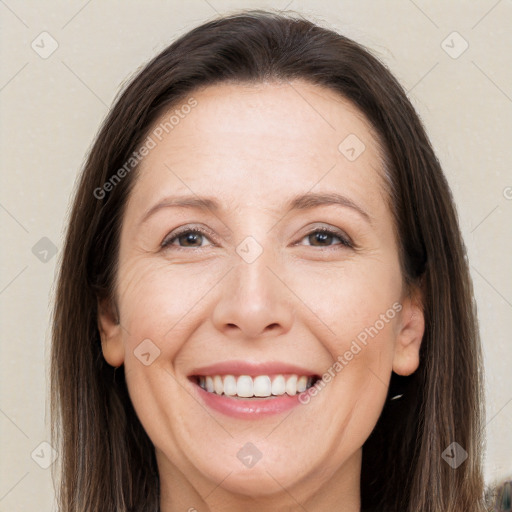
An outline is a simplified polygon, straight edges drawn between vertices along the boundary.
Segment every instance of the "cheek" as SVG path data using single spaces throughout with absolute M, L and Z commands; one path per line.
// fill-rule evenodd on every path
M 363 263 L 354 261 L 337 268 L 321 268 L 312 272 L 311 269 L 296 272 L 292 285 L 319 323 L 319 336 L 329 348 L 331 355 L 343 353 L 350 348 L 352 341 L 358 339 L 362 344 L 371 340 L 375 341 L 365 353 L 382 350 L 392 349 L 397 332 L 396 327 L 398 313 L 401 308 L 399 302 L 402 290 L 401 277 L 398 264 L 391 265 L 380 259 L 375 258 Z
M 344 441 L 333 445 L 331 455 L 333 459 L 343 460 L 348 457 L 352 450 L 362 446 L 373 430 L 385 404 L 392 369 L 396 322 L 391 316 L 395 317 L 395 311 L 392 306 L 384 310 L 383 317 L 379 317 L 381 308 L 374 308 L 375 315 L 368 315 L 369 308 L 346 308 L 347 315 L 353 312 L 354 317 L 347 316 L 347 321 L 336 324 L 336 336 L 327 347 L 332 361 L 313 388 L 303 394 L 302 403 L 310 404 L 322 414 L 326 413 L 322 430 L 326 437 Z M 321 421 L 318 416 L 317 423 Z
M 349 267 L 328 277 L 317 275 L 315 281 L 309 276 L 296 284 L 303 292 L 309 307 L 320 321 L 317 335 L 328 352 L 331 362 L 312 392 L 324 393 L 324 389 L 330 388 L 329 394 L 340 406 L 332 405 L 333 414 L 341 424 L 350 419 L 361 429 L 365 424 L 369 433 L 377 420 L 385 400 L 392 369 L 395 342 L 398 331 L 399 313 L 402 307 L 399 301 L 401 296 L 401 276 L 397 264 L 390 273 L 390 266 L 382 264 L 378 261 L 372 261 L 370 265 Z
M 213 289 L 223 275 L 205 264 L 185 265 L 173 265 L 163 260 L 145 260 L 141 258 L 130 263 L 120 270 L 120 315 L 125 337 L 126 351 L 133 350 L 138 343 L 147 338 L 152 340 L 167 357 L 172 356 L 179 347 L 176 340 L 184 339 L 192 328 L 192 321 L 196 323 L 201 320 L 202 300 L 209 290 Z

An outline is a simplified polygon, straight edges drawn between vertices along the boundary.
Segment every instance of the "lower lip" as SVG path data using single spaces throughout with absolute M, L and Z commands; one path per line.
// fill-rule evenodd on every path
M 266 416 L 278 414 L 289 410 L 299 405 L 298 395 L 291 396 L 286 394 L 270 398 L 242 399 L 214 393 L 206 391 L 197 384 L 194 384 L 203 402 L 209 407 L 226 415 L 237 418 L 246 419 L 253 419 Z

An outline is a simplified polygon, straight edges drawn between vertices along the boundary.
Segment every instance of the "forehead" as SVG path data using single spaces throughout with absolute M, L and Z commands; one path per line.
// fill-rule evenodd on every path
M 377 138 L 370 123 L 352 103 L 330 89 L 301 81 L 286 83 L 239 84 L 223 83 L 196 90 L 190 96 L 196 101 L 193 108 L 181 109 L 187 102 L 187 98 L 174 106 L 155 123 L 148 133 L 155 144 L 139 165 L 137 184 L 130 200 L 139 209 L 144 209 L 160 195 L 182 193 L 200 195 L 217 195 L 233 206 L 243 207 L 255 204 L 264 209 L 273 209 L 286 202 L 287 198 L 310 190 L 346 192 L 356 198 L 371 200 L 381 197 L 382 158 Z

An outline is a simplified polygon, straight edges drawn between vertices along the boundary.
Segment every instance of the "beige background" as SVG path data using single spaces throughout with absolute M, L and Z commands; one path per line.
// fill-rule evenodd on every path
M 47 367 L 49 351 L 49 303 L 72 187 L 87 150 L 119 87 L 135 70 L 178 35 L 219 13 L 247 7 L 294 9 L 367 45 L 388 65 L 405 87 L 427 128 L 455 195 L 473 276 L 485 354 L 488 427 L 485 480 L 512 476 L 512 353 L 510 341 L 512 326 L 511 232 L 512 206 L 512 89 L 511 42 L 512 4 L 509 0 L 439 1 L 260 1 L 211 0 L 133 2 L 65 1 L 27 2 L 10 0 L 0 1 L 1 66 L 0 77 L 2 187 L 0 191 L 1 255 L 0 288 L 1 323 L 0 384 L 0 511 L 54 511 L 50 470 L 39 467 L 51 463 L 51 447 L 40 443 L 49 440 L 47 389 Z M 49 56 L 43 54 L 52 49 L 52 37 L 59 47 Z

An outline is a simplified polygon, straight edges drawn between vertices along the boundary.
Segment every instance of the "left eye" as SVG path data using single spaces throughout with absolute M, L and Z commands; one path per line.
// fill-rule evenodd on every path
M 307 239 L 310 245 L 316 247 L 329 247 L 333 245 L 340 245 L 348 247 L 352 247 L 352 244 L 348 237 L 341 232 L 327 228 L 319 228 L 312 231 L 306 235 L 303 239 Z M 342 243 L 338 244 L 330 244 L 334 239 L 337 239 Z M 316 242 L 320 242 L 320 245 L 316 245 L 315 246 Z

